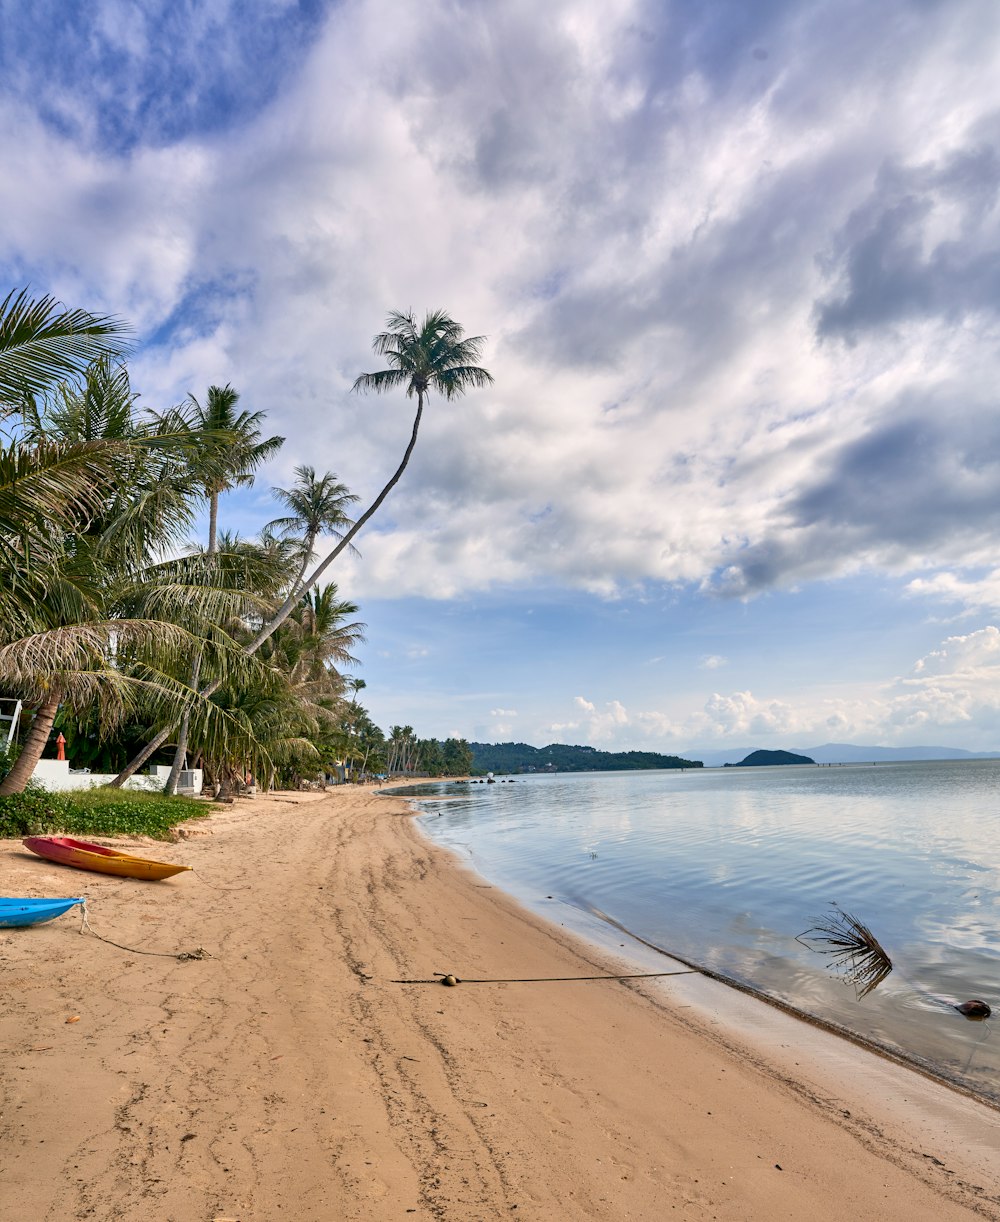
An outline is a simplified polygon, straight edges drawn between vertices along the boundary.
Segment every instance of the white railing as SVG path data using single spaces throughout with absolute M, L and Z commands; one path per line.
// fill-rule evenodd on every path
M 0 698 L 0 744 L 4 749 L 8 749 L 13 741 L 17 731 L 22 709 L 22 700 L 13 698 Z

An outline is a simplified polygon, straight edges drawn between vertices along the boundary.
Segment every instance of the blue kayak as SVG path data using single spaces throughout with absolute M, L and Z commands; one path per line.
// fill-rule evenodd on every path
M 50 920 L 64 913 L 74 906 L 85 903 L 84 898 L 56 898 L 38 899 L 14 897 L 0 897 L 0 927 L 29 926 Z

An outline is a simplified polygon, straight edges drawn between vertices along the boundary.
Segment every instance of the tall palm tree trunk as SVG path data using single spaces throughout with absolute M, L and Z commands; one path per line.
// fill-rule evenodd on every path
M 219 496 L 219 492 L 212 492 L 209 499 L 210 501 L 209 507 L 210 508 L 208 550 L 209 554 L 215 554 L 217 547 L 217 537 Z
M 417 389 L 418 405 L 412 428 L 411 437 L 401 462 L 393 475 L 369 507 L 357 520 L 354 525 L 318 566 L 305 582 L 295 587 L 273 618 L 246 647 L 247 654 L 254 654 L 286 620 L 306 592 L 314 586 L 327 568 L 349 545 L 378 509 L 404 473 L 416 444 L 424 405 L 423 392 Z M 164 729 L 134 757 L 111 783 L 112 787 L 121 787 L 169 738 L 176 723 Z M 200 690 L 199 695 L 207 699 L 221 686 L 222 680 L 217 678 Z
M 190 709 L 185 709 L 181 721 L 177 739 L 177 746 L 169 775 L 163 789 L 165 795 L 172 796 L 176 794 L 179 777 L 186 756 L 190 722 Z M 202 656 L 199 650 L 192 665 L 191 676 L 189 685 L 193 691 L 197 691 Z
M 247 652 L 252 655 L 277 630 L 306 593 L 315 585 L 328 567 L 352 542 L 356 536 L 381 505 L 389 493 L 398 482 L 406 468 L 416 444 L 423 408 L 423 391 L 417 391 L 418 406 L 413 425 L 410 440 L 401 462 L 393 475 L 369 507 L 357 520 L 350 530 L 330 552 L 306 580 L 293 590 L 275 616 L 258 634 L 247 647 Z
M 170 772 L 163 788 L 164 795 L 173 797 L 176 793 L 179 777 L 186 755 L 190 724 L 190 709 L 185 709 L 179 728 L 175 753 Z M 207 554 L 211 558 L 217 554 L 217 537 L 219 494 L 214 491 L 210 496 L 209 536 Z M 199 678 L 202 657 L 200 649 L 193 661 L 189 686 L 196 692 Z
M 6 777 L 0 785 L 0 797 L 21 793 L 31 778 L 47 744 L 51 730 L 60 702 L 60 693 L 56 689 L 36 712 L 35 717 L 20 754 Z

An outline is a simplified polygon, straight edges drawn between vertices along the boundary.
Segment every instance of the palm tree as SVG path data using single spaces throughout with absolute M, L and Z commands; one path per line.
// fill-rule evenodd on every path
M 16 613 L 4 616 L 0 631 L 0 683 L 36 708 L 35 719 L 14 767 L 0 786 L 0 796 L 21 791 L 30 778 L 46 744 L 55 714 L 61 704 L 80 715 L 95 709 L 105 730 L 140 712 L 159 723 L 176 717 L 191 700 L 191 691 L 172 677 L 180 661 L 196 647 L 203 650 L 216 673 L 246 672 L 247 654 L 217 628 L 196 636 L 180 622 L 197 625 L 216 621 L 226 601 L 219 591 L 195 580 L 192 572 L 177 572 L 166 582 L 164 566 L 147 567 L 143 560 L 87 531 L 89 523 L 99 521 L 101 507 L 85 503 L 85 512 L 76 523 L 64 523 L 44 555 L 21 553 L 20 564 L 14 563 L 16 540 L 3 561 L 5 604 Z M 196 698 L 199 718 L 214 718 L 218 711 L 200 697 Z M 239 607 L 247 607 L 246 594 L 235 594 Z
M 373 339 L 374 352 L 387 358 L 388 368 L 360 376 L 351 388 L 355 391 L 381 393 L 401 386 L 409 397 L 417 396 L 417 407 L 409 441 L 400 464 L 372 503 L 309 576 L 292 589 L 271 620 L 263 626 L 246 648 L 249 654 L 255 653 L 289 616 L 305 592 L 312 588 L 332 562 L 347 548 L 384 501 L 406 469 L 416 443 L 426 397 L 434 390 L 449 400 L 463 395 L 468 389 L 493 384 L 492 374 L 473 363 L 480 358 L 485 336 L 464 338 L 464 329 L 445 312 L 430 311 L 419 326 L 411 313 L 391 312 L 387 319 L 386 330 Z M 126 767 L 115 780 L 114 785 L 121 785 L 165 742 L 170 733 L 169 728 L 152 740 Z M 202 695 L 207 696 L 217 689 L 218 683 L 202 688 Z
M 17 405 L 29 396 L 43 393 L 60 380 L 77 377 L 97 358 L 108 353 L 120 355 L 125 349 L 124 337 L 128 329 L 120 320 L 109 316 L 97 316 L 82 310 L 66 310 L 49 295 L 33 299 L 23 290 L 11 290 L 0 305 L 0 404 Z
M 198 647 L 207 649 L 212 667 L 244 668 L 247 657 L 224 633 L 211 629 L 195 638 L 190 627 L 215 623 L 228 600 L 246 609 L 247 595 L 216 590 L 188 564 L 155 565 L 157 553 L 177 538 L 192 518 L 191 489 L 175 476 L 184 468 L 184 448 L 154 428 L 132 420 L 127 376 L 101 362 L 88 373 L 83 389 L 55 397 L 51 413 L 32 402 L 24 420 L 24 439 L 0 449 L 0 674 L 4 686 L 37 707 L 36 717 L 18 761 L 2 786 L 2 794 L 17 792 L 32 775 L 60 703 L 79 711 L 96 707 L 105 728 L 142 708 L 158 723 L 177 715 L 192 693 L 173 677 L 178 658 Z M 199 697 L 198 716 L 215 716 L 217 711 Z
M 230 384 L 222 387 L 210 385 L 204 406 L 191 394 L 183 407 L 174 410 L 164 418 L 180 420 L 189 430 L 203 438 L 199 453 L 192 458 L 193 475 L 202 482 L 204 493 L 209 502 L 209 523 L 208 554 L 214 554 L 217 544 L 219 497 L 233 487 L 253 485 L 255 470 L 279 450 L 285 439 L 279 435 L 263 440 L 260 427 L 265 415 L 261 412 L 236 411 L 240 395 Z
M 411 726 L 396 726 L 390 727 L 390 734 L 387 745 L 388 751 L 388 769 L 390 773 L 412 770 L 417 743 Z
M 261 655 L 284 672 L 295 687 L 304 693 L 311 690 L 317 695 L 340 695 L 351 682 L 343 679 L 334 666 L 357 664 L 350 651 L 364 641 L 365 624 L 349 619 L 360 611 L 355 603 L 338 599 L 338 585 L 333 583 L 305 593 L 299 606 L 262 648 Z
M 492 385 L 493 377 L 487 370 L 474 364 L 480 357 L 485 337 L 464 337 L 464 329 L 445 312 L 429 311 L 421 324 L 417 324 L 412 313 L 391 312 L 387 319 L 387 329 L 373 339 L 373 350 L 386 358 L 390 368 L 358 376 L 352 391 L 381 393 L 401 386 L 409 397 L 417 396 L 417 406 L 409 442 L 399 466 L 373 502 L 296 591 L 292 591 L 271 622 L 264 627 L 247 649 L 253 653 L 287 617 L 301 594 L 315 585 L 330 564 L 345 550 L 380 506 L 401 477 L 415 448 L 426 396 L 433 390 L 449 400 L 461 396 L 469 389 Z
M 236 411 L 240 395 L 229 383 L 225 387 L 210 386 L 204 406 L 191 394 L 185 407 L 174 411 L 184 424 L 203 439 L 200 451 L 193 457 L 192 474 L 203 481 L 204 492 L 209 502 L 209 528 L 207 556 L 214 556 L 217 550 L 219 497 L 232 487 L 253 485 L 255 469 L 276 453 L 285 438 L 276 436 L 263 440 L 260 427 L 265 415 L 261 412 Z M 166 794 L 174 794 L 186 754 L 190 715 L 185 711 L 180 725 L 172 768 L 164 788 Z M 196 690 L 200 675 L 200 655 L 196 654 L 191 667 L 191 687 Z
M 296 482 L 291 489 L 274 488 L 275 496 L 291 511 L 287 516 L 276 519 L 268 524 L 267 530 L 286 540 L 294 539 L 300 555 L 299 571 L 289 586 L 293 593 L 299 588 L 308 566 L 313 560 L 316 541 L 320 534 L 331 535 L 339 540 L 343 535 L 343 528 L 352 526 L 354 521 L 347 516 L 346 510 L 359 499 L 330 472 L 317 479 L 314 468 L 304 465 L 295 468 Z
M 338 599 L 336 586 L 332 585 L 306 595 L 295 611 L 260 651 L 262 679 L 226 681 L 212 698 L 227 714 L 226 733 L 213 732 L 213 743 L 205 743 L 192 733 L 191 751 L 204 759 L 212 779 L 230 789 L 241 784 L 247 772 L 265 777 L 276 768 L 316 771 L 329 754 L 328 744 L 342 717 L 344 680 L 337 667 L 354 662 L 350 651 L 363 637 L 363 625 L 350 619 L 358 610 L 355 604 Z

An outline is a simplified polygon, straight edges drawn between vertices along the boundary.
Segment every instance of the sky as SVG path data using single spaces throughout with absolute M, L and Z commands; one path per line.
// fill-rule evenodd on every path
M 378 725 L 411 724 L 419 735 L 665 751 L 845 743 L 1000 748 L 1000 4 L 986 0 L 462 0 L 90 0 L 0 0 L 0 283 L 129 320 L 136 340 L 129 368 L 142 405 L 159 410 L 228 381 L 286 442 L 252 487 L 224 498 L 221 525 L 249 536 L 280 512 L 270 489 L 290 486 L 299 464 L 334 472 L 367 504 L 396 467 L 410 435 L 412 400 L 350 393 L 357 374 L 382 367 L 370 346 L 390 310 L 445 309 L 483 343 L 494 385 L 451 402 L 432 397 L 405 477 L 332 575 L 369 628 L 358 658 L 364 701 Z

